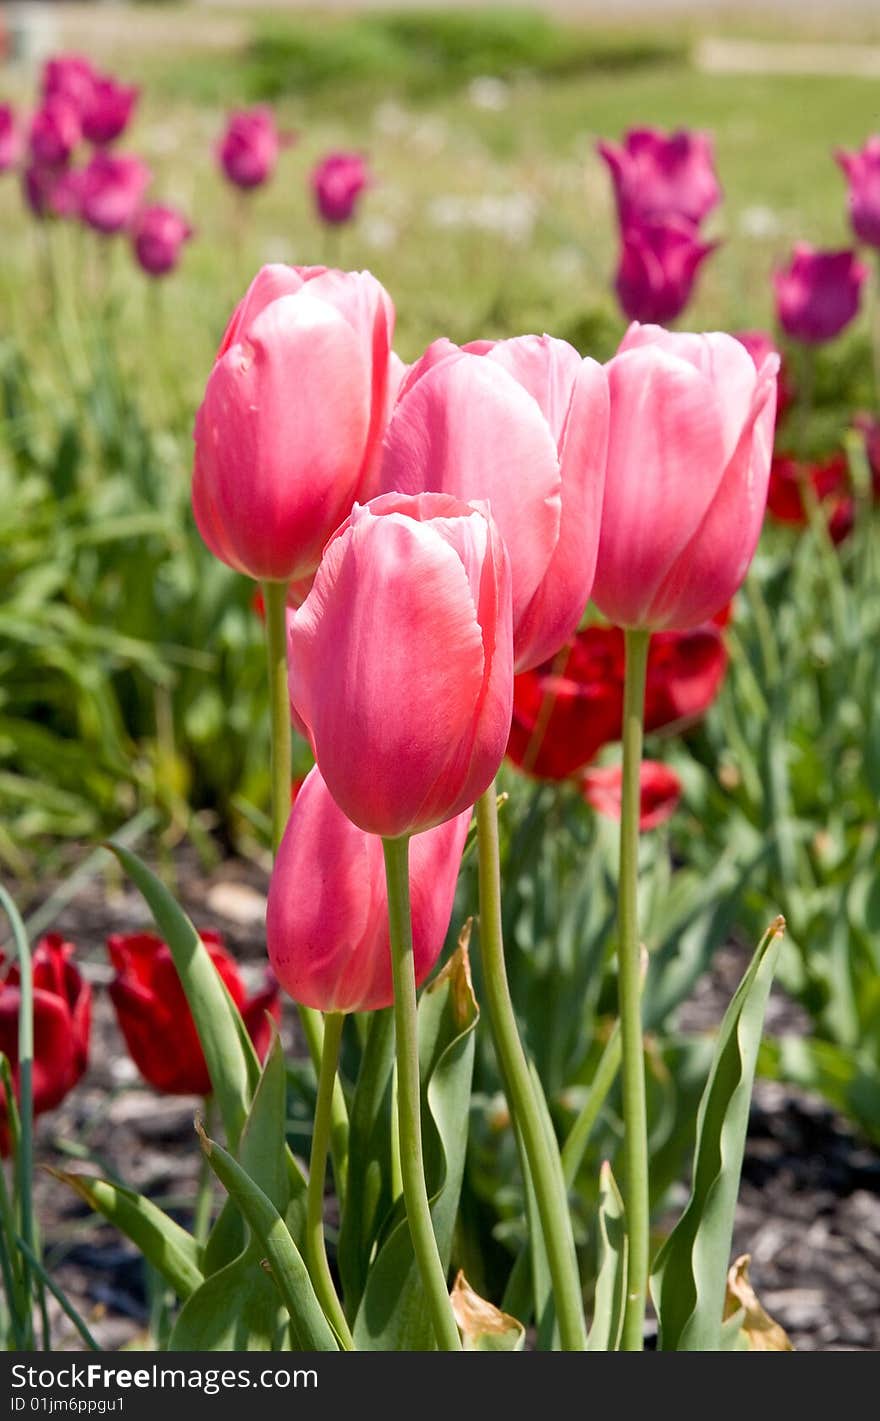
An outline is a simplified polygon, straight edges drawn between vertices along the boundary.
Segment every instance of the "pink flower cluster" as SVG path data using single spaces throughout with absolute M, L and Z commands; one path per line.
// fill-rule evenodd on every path
M 140 91 L 96 70 L 83 55 L 65 54 L 48 59 L 43 69 L 39 105 L 26 123 L 18 118 L 9 104 L 0 105 L 0 172 L 20 169 L 24 198 L 36 218 L 78 220 L 104 236 L 124 233 L 130 237 L 134 255 L 144 271 L 155 277 L 176 267 L 182 245 L 193 233 L 187 221 L 171 208 L 143 202 L 152 176 L 148 165 L 137 155 L 120 153 L 112 145 L 127 131 Z M 75 161 L 83 144 L 91 146 L 91 155 L 83 162 Z
M 701 238 L 700 224 L 721 200 L 721 189 L 715 171 L 712 137 L 706 133 L 681 130 L 668 134 L 652 128 L 629 129 L 620 145 L 601 141 L 597 148 L 610 170 L 614 186 L 620 234 L 620 254 L 614 289 L 626 317 L 643 322 L 669 322 L 678 317 L 689 302 L 699 268 L 718 244 Z

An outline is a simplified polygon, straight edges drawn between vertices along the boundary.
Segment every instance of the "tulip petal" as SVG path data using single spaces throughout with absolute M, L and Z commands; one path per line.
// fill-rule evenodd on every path
M 465 352 L 484 353 L 486 357 L 508 371 L 520 385 L 532 395 L 549 425 L 552 435 L 559 449 L 571 405 L 573 388 L 583 362 L 578 352 L 567 342 L 547 336 L 528 335 L 494 343 L 477 342 L 461 347 Z

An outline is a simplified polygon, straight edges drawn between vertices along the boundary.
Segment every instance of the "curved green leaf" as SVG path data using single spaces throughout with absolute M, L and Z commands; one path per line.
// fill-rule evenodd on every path
M 462 942 L 444 969 L 423 993 L 419 1006 L 419 1044 L 422 1090 L 422 1114 L 426 1178 L 436 1238 L 443 1266 L 448 1266 L 464 1166 L 473 1064 L 474 1030 L 480 1014 L 472 989 L 466 943 Z M 399 1201 L 389 1220 L 379 1252 L 371 1268 L 353 1330 L 357 1350 L 434 1350 L 434 1334 L 411 1244 L 407 1222 Z
M 93 1211 L 102 1215 L 132 1242 L 182 1300 L 188 1298 L 203 1284 L 203 1275 L 199 1263 L 199 1250 L 195 1240 L 153 1202 L 131 1190 L 107 1180 L 50 1168 L 48 1172 L 77 1193 Z
M 394 1029 L 393 1012 L 390 1008 L 373 1014 L 351 1105 L 349 1135 L 348 1191 L 341 1221 L 337 1258 L 346 1306 L 349 1315 L 355 1314 L 363 1294 L 371 1255 L 381 1225 L 393 1203 L 391 1188 L 391 1135 L 392 1081 L 394 1061 Z
M 259 1062 L 238 1011 L 192 923 L 160 880 L 131 851 L 110 842 L 109 847 L 146 900 L 160 934 L 169 947 L 193 1016 L 227 1137 L 232 1148 L 236 1147 L 246 1119 L 252 1094 L 259 1077 Z
M 652 1279 L 652 1292 L 660 1325 L 659 1345 L 662 1350 L 705 1351 L 718 1350 L 722 1342 L 722 1319 L 735 1209 L 746 1136 L 752 1085 L 766 1006 L 785 922 L 779 917 L 767 931 L 725 1015 L 717 1038 L 713 1061 L 698 1113 L 693 1183 L 688 1205 L 657 1256 Z
M 595 1292 L 593 1319 L 588 1335 L 587 1350 L 606 1351 L 618 1351 L 626 1304 L 627 1242 L 623 1202 L 609 1164 L 606 1160 L 601 1166 L 599 1203 L 597 1220 L 599 1233 L 598 1270 Z

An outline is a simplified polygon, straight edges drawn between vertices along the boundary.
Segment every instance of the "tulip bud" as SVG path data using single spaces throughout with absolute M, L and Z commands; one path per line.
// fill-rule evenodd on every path
M 632 219 L 645 220 L 681 218 L 694 225 L 699 224 L 721 199 L 721 191 L 715 171 L 712 136 L 703 132 L 680 130 L 668 135 L 657 129 L 633 129 L 626 133 L 622 146 L 600 141 L 597 149 L 611 171 L 620 222 L 625 227 Z
M 758 540 L 765 511 L 774 427 L 777 357 L 767 356 L 759 371 L 743 346 L 731 336 L 669 333 L 655 326 L 632 326 L 607 370 L 611 395 L 610 441 L 602 524 L 593 597 L 601 612 L 617 625 L 630 628 L 686 630 L 710 619 L 732 596 L 744 578 Z
M 503 756 L 510 725 L 512 694 L 512 637 L 509 562 L 501 535 L 486 511 L 446 495 L 426 494 L 411 498 L 390 493 L 354 510 L 326 548 L 311 591 L 300 609 L 289 616 L 289 679 L 292 709 L 307 733 L 329 791 L 348 817 L 364 831 L 391 838 L 420 832 L 462 813 L 491 784 Z
M 81 126 L 80 115 L 73 103 L 62 95 L 48 97 L 30 121 L 29 150 L 32 161 L 41 166 L 58 166 L 67 162 L 81 138 Z
M 109 144 L 122 134 L 128 124 L 139 95 L 139 89 L 135 86 L 126 86 L 118 83 L 111 76 L 95 76 L 82 112 L 82 129 L 84 138 L 90 143 L 100 146 Z
M 281 581 L 311 577 L 317 567 L 325 542 L 350 511 L 357 497 L 367 497 L 386 422 L 390 348 L 395 311 L 386 291 L 368 272 L 351 273 L 315 268 L 267 266 L 256 276 L 227 329 L 196 420 L 193 507 L 200 533 L 212 552 L 231 567 L 254 578 Z
M 132 231 L 132 239 L 135 255 L 140 266 L 150 276 L 162 276 L 174 270 L 178 264 L 183 244 L 192 237 L 193 231 L 186 219 L 172 208 L 161 205 L 153 205 L 142 209 L 136 217 Z
M 819 251 L 806 243 L 797 243 L 787 268 L 777 271 L 774 276 L 777 316 L 783 329 L 792 339 L 809 344 L 817 344 L 834 338 L 852 321 L 858 312 L 862 286 L 867 276 L 867 269 L 851 251 Z
M 81 210 L 83 220 L 98 232 L 108 236 L 129 227 L 134 219 L 144 192 L 151 179 L 150 169 L 138 157 L 118 155 L 101 150 L 96 153 L 82 173 Z
M 316 165 L 311 176 L 312 188 L 318 213 L 322 220 L 331 225 L 341 224 L 350 220 L 354 215 L 358 199 L 369 182 L 369 175 L 364 158 L 358 153 L 338 152 L 329 154 Z
M 91 988 L 83 979 L 73 960 L 75 948 L 58 934 L 49 934 L 38 942 L 32 957 L 34 1013 L 33 1107 L 35 1116 L 52 1109 L 65 1097 L 82 1076 L 87 1066 L 91 1016 Z M 0 1049 L 9 1060 L 16 1094 L 19 1090 L 19 1037 L 20 973 L 18 962 L 13 962 L 0 982 Z M 8 1154 L 9 1140 L 5 1095 L 0 1086 L 0 1153 Z
M 404 377 L 388 429 L 380 475 L 383 488 L 413 494 L 426 490 L 442 491 L 463 500 L 486 500 L 506 543 L 511 563 L 516 670 L 528 669 L 553 655 L 574 632 L 589 600 L 596 555 L 604 485 L 608 421 L 608 395 L 605 371 L 592 360 L 585 360 L 566 342 L 545 337 L 528 336 L 500 342 L 475 342 L 461 349 L 444 340 L 435 342 Z
M 211 1082 L 196 1027 L 168 945 L 150 933 L 112 936 L 106 941 L 115 976 L 108 989 L 123 1036 L 134 1061 L 144 1079 L 157 1090 L 172 1094 L 210 1094 Z M 260 1058 L 266 1053 L 272 1032 L 266 1013 L 278 1019 L 277 987 L 272 983 L 249 999 L 235 961 L 223 945 L 220 934 L 208 931 L 199 934 L 212 962 L 238 1008 Z
M 848 179 L 848 204 L 850 219 L 855 234 L 863 243 L 880 248 L 880 135 L 874 135 L 868 139 L 861 150 L 853 153 L 837 150 L 834 156 Z
M 282 987 L 296 1002 L 328 1012 L 371 1011 L 392 1005 L 393 995 L 384 856 L 380 839 L 356 827 L 338 807 L 315 766 L 299 791 L 274 865 L 267 908 L 267 942 L 270 964 Z M 409 859 L 415 974 L 419 986 L 436 963 L 449 925 L 461 857 L 471 815 L 468 809 L 453 819 L 412 839 Z
M 677 218 L 647 221 L 631 218 L 622 231 L 620 260 L 615 282 L 615 289 L 623 312 L 629 319 L 644 322 L 661 322 L 674 320 L 684 310 L 691 298 L 698 270 L 718 244 L 701 242 L 695 228 L 685 220 Z
M 61 54 L 49 58 L 44 65 L 42 76 L 42 94 L 45 99 L 62 96 L 74 106 L 78 113 L 82 114 L 89 102 L 96 76 L 91 64 L 85 57 L 74 54 Z
M 293 135 L 279 134 L 272 110 L 265 106 L 257 106 L 251 109 L 233 112 L 229 117 L 226 130 L 217 151 L 218 159 L 225 175 L 231 183 L 244 190 L 250 190 L 267 182 L 274 172 L 281 148 L 293 142 Z

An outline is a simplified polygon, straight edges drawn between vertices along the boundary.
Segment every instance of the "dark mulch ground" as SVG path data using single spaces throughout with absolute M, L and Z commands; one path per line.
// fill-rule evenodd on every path
M 880 1156 L 816 1098 L 765 1082 L 757 1083 L 734 1242 L 734 1252 L 752 1254 L 751 1279 L 766 1309 L 785 1327 L 798 1350 L 880 1350 Z M 85 969 L 97 988 L 90 1069 L 80 1087 L 39 1128 L 40 1159 L 46 1163 L 71 1163 L 83 1146 L 129 1184 L 184 1214 L 195 1194 L 199 1161 L 192 1128 L 196 1099 L 162 1098 L 143 1087 L 122 1045 L 108 999 L 100 987 L 109 977 L 103 942 L 108 933 L 150 926 L 141 898 L 123 883 L 97 879 L 84 886 L 52 925 L 76 941 Z M 111 1349 L 145 1344 L 150 1304 L 143 1268 L 134 1249 L 112 1229 L 95 1223 L 62 1185 L 43 1173 L 38 1182 L 36 1203 L 54 1275 L 75 1302 L 102 1346 Z M 189 853 L 176 857 L 177 892 L 198 926 L 220 928 L 255 988 L 264 970 L 262 919 L 266 878 L 262 868 L 238 861 L 225 863 L 206 876 Z M 741 972 L 742 956 L 732 949 L 723 951 L 686 1010 L 683 1025 L 701 1031 L 717 1024 Z M 769 1023 L 771 1030 L 806 1028 L 797 1010 L 780 991 L 771 1000 Z M 68 1321 L 57 1318 L 56 1346 L 79 1346 Z M 295 1039 L 292 1011 L 286 1012 L 282 1030 L 289 1046 Z

